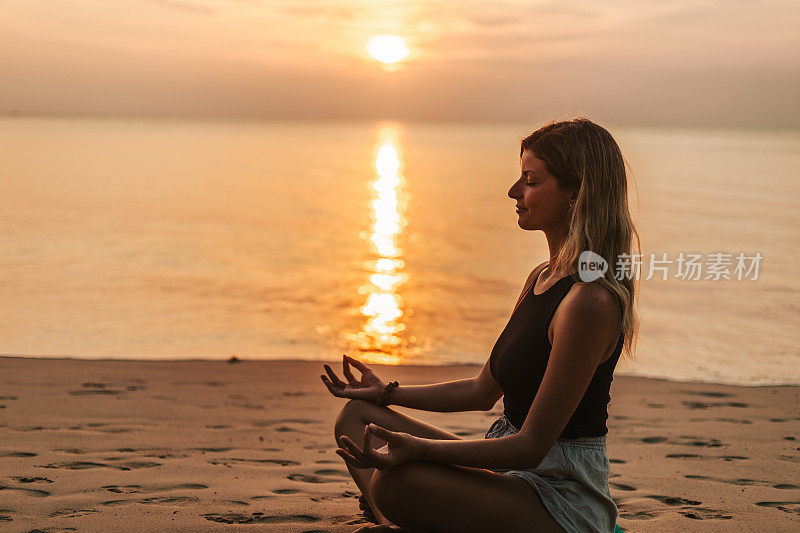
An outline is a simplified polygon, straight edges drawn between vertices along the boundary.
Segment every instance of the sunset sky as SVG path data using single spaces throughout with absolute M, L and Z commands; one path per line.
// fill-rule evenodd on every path
M 664 0 L 472 1 L 234 0 L 5 0 L 0 5 L 0 112 L 135 115 L 177 115 L 291 118 L 420 119 L 516 121 L 544 120 L 559 115 L 583 114 L 621 124 L 800 127 L 800 2 L 775 0 Z M 408 44 L 409 56 L 391 71 L 367 55 L 367 42 L 376 35 L 400 36 Z

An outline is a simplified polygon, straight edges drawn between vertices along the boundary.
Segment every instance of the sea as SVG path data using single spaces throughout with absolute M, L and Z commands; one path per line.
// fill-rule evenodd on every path
M 483 364 L 508 320 L 530 270 L 550 257 L 543 232 L 521 230 L 508 189 L 519 176 L 519 142 L 539 124 L 507 124 L 365 121 L 290 121 L 112 118 L 7 117 L 0 119 L 0 355 L 99 359 L 270 359 L 337 360 L 345 353 L 371 364 Z M 621 147 L 628 164 L 631 211 L 642 240 L 640 263 L 631 273 L 640 280 L 640 333 L 634 358 L 619 362 L 617 373 L 677 380 L 755 385 L 800 384 L 800 130 L 639 127 L 606 125 Z

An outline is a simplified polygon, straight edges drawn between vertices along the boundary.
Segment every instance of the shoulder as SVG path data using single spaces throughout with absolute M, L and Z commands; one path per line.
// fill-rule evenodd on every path
M 608 288 L 596 281 L 590 282 L 578 282 L 573 283 L 563 302 L 568 302 L 571 306 L 588 311 L 592 311 L 619 312 L 618 297 Z
M 579 327 L 598 328 L 609 332 L 609 337 L 612 338 L 611 333 L 618 332 L 621 325 L 622 316 L 618 298 L 610 289 L 604 286 L 599 282 L 574 282 L 558 309 L 558 317 L 553 319 L 562 325 L 579 325 Z

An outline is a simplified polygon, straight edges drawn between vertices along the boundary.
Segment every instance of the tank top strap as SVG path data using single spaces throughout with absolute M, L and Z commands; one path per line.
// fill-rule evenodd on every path
M 533 291 L 533 288 L 538 280 L 539 276 L 548 263 L 549 262 L 545 262 L 540 265 L 533 270 L 532 274 L 533 280 L 524 290 L 522 294 L 519 298 L 512 312 L 512 316 L 522 302 L 528 294 L 528 293 Z

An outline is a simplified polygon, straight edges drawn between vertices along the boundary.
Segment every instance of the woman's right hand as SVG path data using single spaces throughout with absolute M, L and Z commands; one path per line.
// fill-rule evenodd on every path
M 329 376 L 321 375 L 322 380 L 332 394 L 337 397 L 357 399 L 361 399 L 373 402 L 377 402 L 386 384 L 378 378 L 371 369 L 362 363 L 344 354 L 343 357 L 343 373 L 348 382 L 346 383 L 339 378 L 328 364 L 324 364 L 325 371 Z M 361 374 L 361 380 L 355 378 L 350 368 L 351 363 Z

